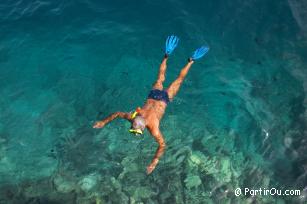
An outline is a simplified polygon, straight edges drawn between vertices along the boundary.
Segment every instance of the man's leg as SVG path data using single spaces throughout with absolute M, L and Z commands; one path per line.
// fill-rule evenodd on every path
M 181 71 L 177 79 L 168 87 L 167 92 L 169 96 L 170 100 L 172 100 L 175 96 L 179 90 L 180 87 L 191 66 L 194 62 L 193 60 L 189 59 L 189 61 Z
M 154 89 L 164 90 L 163 89 L 163 83 L 165 80 L 165 73 L 167 66 L 167 62 L 168 56 L 166 53 L 165 55 L 160 66 L 160 68 L 157 81 L 154 83 L 153 88 Z

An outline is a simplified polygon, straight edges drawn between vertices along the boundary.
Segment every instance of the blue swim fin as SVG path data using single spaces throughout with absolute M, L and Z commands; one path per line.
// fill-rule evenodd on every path
M 193 60 L 194 60 L 198 59 L 202 57 L 209 51 L 209 47 L 207 46 L 203 46 L 195 50 L 191 58 Z
M 179 40 L 180 39 L 176 36 L 175 35 L 171 35 L 170 37 L 169 35 L 166 41 L 165 53 L 168 55 L 171 54 L 178 44 Z

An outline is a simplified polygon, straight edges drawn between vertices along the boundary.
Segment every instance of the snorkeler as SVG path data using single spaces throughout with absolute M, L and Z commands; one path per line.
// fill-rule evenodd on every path
M 167 61 L 169 56 L 173 51 L 176 47 L 179 41 L 178 37 L 172 35 L 167 37 L 166 44 L 166 48 L 164 57 L 161 63 L 157 81 L 153 85 L 152 89 L 149 94 L 147 98 L 146 102 L 142 108 L 138 107 L 133 113 L 117 112 L 112 114 L 103 120 L 99 121 L 94 124 L 93 128 L 101 128 L 111 121 L 118 117 L 126 119 L 131 122 L 131 129 L 128 131 L 137 135 L 143 134 L 145 128 L 147 128 L 158 144 L 159 145 L 157 149 L 153 159 L 147 168 L 147 174 L 150 174 L 155 168 L 158 163 L 160 158 L 165 151 L 166 145 L 162 134 L 159 128 L 160 121 L 164 114 L 166 107 L 169 102 L 173 100 L 179 89 L 192 64 L 194 63 L 194 60 L 198 59 L 204 56 L 209 50 L 208 46 L 203 46 L 195 50 L 192 56 L 188 60 L 188 62 L 185 66 L 181 71 L 177 79 L 167 88 L 163 90 L 163 83 L 165 79 L 165 73 L 167 65 Z

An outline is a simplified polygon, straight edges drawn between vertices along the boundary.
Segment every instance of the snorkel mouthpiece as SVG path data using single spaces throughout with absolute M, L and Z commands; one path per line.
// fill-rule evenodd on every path
M 133 119 L 137 116 L 138 112 L 136 110 L 133 114 L 132 112 L 131 118 Z
M 131 114 L 131 118 L 133 119 L 137 117 L 136 116 L 140 113 L 141 108 L 139 107 L 137 107 L 135 111 Z

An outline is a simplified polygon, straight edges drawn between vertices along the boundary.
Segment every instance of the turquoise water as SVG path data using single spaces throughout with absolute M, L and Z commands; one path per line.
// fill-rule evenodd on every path
M 0 203 L 216 203 L 307 203 L 306 113 L 307 71 L 307 3 L 299 0 L 267 1 L 263 0 L 231 1 L 105 1 L 91 0 L 61 1 L 57 0 L 15 1 L 5 0 L 0 5 Z M 194 64 L 175 99 L 168 107 L 161 123 L 161 130 L 165 137 L 167 149 L 155 171 L 150 175 L 146 175 L 146 168 L 153 156 L 157 145 L 147 131 L 143 138 L 136 138 L 128 133 L 130 123 L 118 119 L 98 131 L 92 128 L 93 123 L 116 111 L 131 111 L 142 105 L 157 75 L 159 66 L 163 56 L 165 39 L 170 33 L 180 36 L 180 44 L 169 59 L 165 87 L 175 79 L 194 49 L 203 44 L 210 45 L 209 54 Z M 242 195 L 236 198 L 235 188 L 265 189 L 300 189 L 301 196 Z

